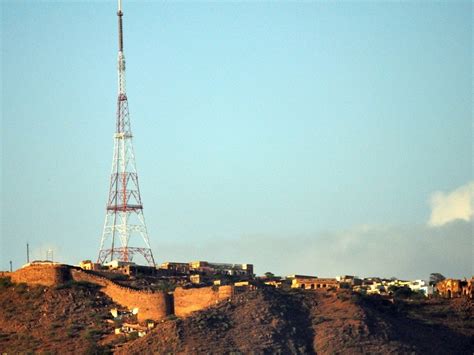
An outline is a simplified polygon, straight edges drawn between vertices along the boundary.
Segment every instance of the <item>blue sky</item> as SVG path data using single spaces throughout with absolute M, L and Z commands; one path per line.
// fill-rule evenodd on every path
M 158 261 L 199 259 L 255 263 L 258 274 L 270 270 L 285 274 L 300 272 L 333 276 L 336 272 L 425 278 L 430 270 L 461 276 L 472 273 L 472 219 L 455 221 L 439 227 L 426 226 L 434 210 L 429 198 L 437 191 L 448 193 L 468 184 L 472 179 L 472 2 L 231 2 L 124 2 L 124 34 L 128 93 L 136 157 L 145 214 L 155 257 Z M 30 241 L 35 258 L 43 258 L 48 247 L 55 249 L 58 259 L 70 263 L 96 257 L 105 213 L 115 125 L 117 28 L 116 1 L 68 2 L 1 1 L 2 118 L 2 236 L 0 269 L 6 269 L 10 259 L 17 268 L 24 262 L 25 241 Z M 381 254 L 384 246 L 417 251 L 408 260 L 411 268 L 370 262 L 372 246 Z M 333 248 L 349 235 L 366 254 L 356 257 L 352 249 Z M 460 257 L 455 264 L 441 263 L 443 248 Z M 431 256 L 419 266 L 414 259 L 436 243 Z M 328 260 L 352 260 L 340 269 Z M 383 238 L 373 246 L 367 230 Z M 327 260 L 318 253 L 328 249 Z

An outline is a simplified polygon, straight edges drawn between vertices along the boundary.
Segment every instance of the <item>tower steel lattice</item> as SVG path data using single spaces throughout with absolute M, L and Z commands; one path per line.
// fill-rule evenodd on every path
M 132 261 L 135 255 L 142 255 L 149 265 L 155 266 L 153 254 L 151 249 L 143 212 L 143 206 L 141 198 L 133 148 L 127 95 L 125 85 L 125 59 L 123 49 L 123 40 L 122 11 L 121 0 L 118 0 L 118 33 L 119 37 L 118 66 L 118 91 L 116 121 L 116 132 L 114 136 L 114 149 L 109 194 L 106 210 L 106 216 L 101 239 L 98 262 L 102 264 L 109 260 Z

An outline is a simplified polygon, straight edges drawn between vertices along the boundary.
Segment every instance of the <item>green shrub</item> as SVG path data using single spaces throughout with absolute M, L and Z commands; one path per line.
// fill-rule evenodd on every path
M 351 295 L 348 295 L 350 294 L 340 292 L 336 294 L 337 299 L 341 300 L 342 301 L 349 301 L 347 300 L 351 299 Z
M 313 325 L 317 325 L 329 320 L 330 320 L 329 318 L 321 316 L 315 316 L 313 319 Z
M 102 334 L 100 330 L 96 329 L 89 329 L 85 332 L 84 337 L 85 339 L 93 341 L 94 340 L 98 339 L 101 335 Z
M 55 288 L 56 290 L 67 289 L 75 288 L 76 289 L 87 289 L 92 290 L 101 287 L 97 285 L 89 282 L 83 281 L 78 281 L 70 280 L 66 282 L 56 286 Z
M 128 336 L 129 340 L 135 340 L 139 338 L 138 332 L 130 332 Z
M 15 289 L 17 293 L 22 294 L 26 293 L 28 290 L 28 285 L 25 283 L 20 283 L 16 285 Z
M 121 344 L 126 342 L 127 340 L 126 336 L 123 334 L 119 334 L 121 335 L 117 335 L 110 343 L 111 346 Z
M 73 331 L 77 332 L 85 328 L 84 327 L 84 326 L 80 324 L 76 324 L 74 323 L 70 325 L 69 329 L 73 330 Z
M 94 341 L 90 341 L 87 345 L 87 346 L 84 350 L 83 354 L 86 355 L 96 355 L 111 354 L 112 352 L 108 348 L 101 346 L 97 343 Z
M 0 290 L 4 290 L 11 287 L 14 284 L 10 281 L 12 280 L 8 277 L 1 277 L 0 280 Z
M 50 327 L 51 329 L 55 329 L 62 328 L 64 325 L 61 323 L 52 323 Z
M 165 292 L 171 292 L 175 290 L 176 286 L 177 285 L 173 282 L 165 281 L 161 281 L 156 287 L 157 290 Z
M 25 292 L 25 296 L 30 300 L 35 300 L 42 297 L 45 292 L 46 288 L 42 286 L 29 286 L 31 287 L 27 288 L 27 292 Z
M 423 291 L 412 291 L 409 287 L 403 286 L 405 287 L 391 287 L 393 286 L 389 287 L 389 291 L 393 292 L 393 294 L 394 298 L 403 299 L 412 299 L 417 300 L 424 299 L 425 295 Z
M 69 289 L 73 287 L 74 281 L 73 282 L 72 280 L 58 285 L 54 288 L 57 290 L 66 289 Z
M 102 313 L 96 312 L 92 314 L 92 319 L 93 319 L 95 323 L 102 323 L 105 319 L 109 319 L 110 318 L 109 314 Z

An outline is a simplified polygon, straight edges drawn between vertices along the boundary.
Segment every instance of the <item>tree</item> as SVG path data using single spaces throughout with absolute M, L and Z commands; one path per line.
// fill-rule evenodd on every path
M 430 274 L 429 283 L 431 285 L 435 285 L 439 282 L 444 280 L 445 278 L 442 274 L 438 273 L 432 273 Z
M 399 288 L 395 290 L 393 294 L 394 298 L 408 298 L 412 297 L 414 293 L 409 287 L 403 286 L 404 287 L 399 287 Z
M 272 278 L 276 276 L 271 272 L 265 272 L 265 274 L 264 274 L 266 278 Z
M 399 286 L 394 285 L 390 285 L 387 290 L 390 293 L 388 294 L 392 294 L 400 288 Z

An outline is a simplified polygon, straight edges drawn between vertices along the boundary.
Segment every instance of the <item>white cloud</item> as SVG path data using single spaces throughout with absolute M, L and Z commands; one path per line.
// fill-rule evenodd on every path
M 431 206 L 431 214 L 429 222 L 428 220 L 428 225 L 434 227 L 438 227 L 453 221 L 458 220 L 470 221 L 474 214 L 474 181 L 467 184 L 447 193 L 440 191 L 438 191 L 432 194 L 430 202 Z

